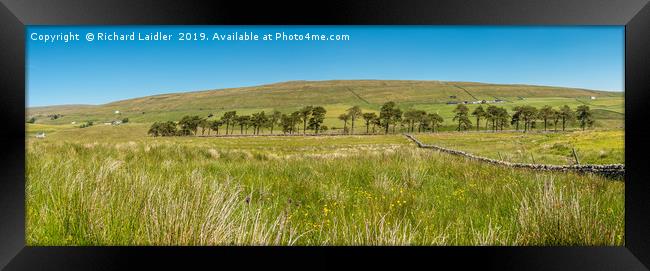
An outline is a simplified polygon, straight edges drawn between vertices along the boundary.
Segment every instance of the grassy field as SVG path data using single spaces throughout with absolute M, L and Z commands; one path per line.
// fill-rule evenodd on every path
M 462 133 L 451 132 L 431 134 L 421 134 L 415 135 L 421 142 L 469 152 L 481 156 L 513 162 L 567 165 L 576 163 L 573 153 L 574 148 L 581 164 L 624 164 L 624 132 L 620 130 L 589 130 L 585 131 L 536 133 L 506 132 L 491 133 L 487 132 L 478 133 L 474 132 Z
M 322 105 L 328 110 L 324 124 L 333 129 L 344 125 L 337 117 L 356 104 L 365 111 L 377 112 L 383 102 L 395 101 L 402 110 L 414 108 L 438 113 L 445 118 L 441 133 L 415 135 L 423 142 L 466 151 L 479 155 L 516 162 L 558 164 L 574 164 L 571 149 L 575 148 L 582 164 L 624 163 L 624 106 L 622 93 L 540 86 L 484 84 L 467 82 L 354 80 L 350 81 L 295 81 L 255 87 L 158 95 L 114 102 L 102 105 L 75 105 L 28 108 L 26 118 L 36 117 L 36 124 L 26 124 L 26 153 L 27 245 L 452 245 L 624 245 L 624 182 L 595 175 L 533 171 L 485 164 L 427 149 L 420 149 L 402 135 L 315 137 L 148 137 L 147 132 L 153 121 L 177 120 L 186 115 L 219 118 L 224 111 L 236 110 L 239 115 L 276 109 L 288 113 L 307 105 Z M 473 101 L 503 99 L 498 105 L 510 110 L 517 105 L 550 106 L 556 107 L 589 104 L 595 119 L 595 129 L 579 132 L 572 123 L 567 132 L 553 133 L 529 132 L 443 132 L 455 129 L 451 101 Z M 117 126 L 102 123 L 129 117 L 129 123 Z M 356 132 L 366 132 L 361 120 L 357 120 Z M 76 127 L 88 120 L 96 124 L 84 129 Z M 37 132 L 46 132 L 46 138 L 36 139 Z M 62 114 L 62 118 L 50 119 L 50 114 Z
M 445 123 L 451 130 L 454 105 L 446 105 L 450 101 L 466 101 L 502 99 L 506 102 L 496 104 L 511 110 L 514 106 L 527 104 L 539 107 L 549 105 L 556 107 L 567 105 L 574 109 L 579 105 L 589 104 L 598 120 L 596 127 L 619 128 L 623 126 L 623 97 L 622 93 L 542 86 L 488 84 L 464 82 L 377 80 L 347 80 L 345 81 L 295 81 L 252 87 L 167 94 L 124 100 L 101 105 L 74 105 L 28 108 L 27 117 L 36 117 L 36 123 L 47 124 L 69 124 L 74 121 L 80 124 L 87 121 L 99 123 L 125 118 L 137 123 L 151 123 L 157 121 L 179 120 L 185 115 L 197 115 L 203 117 L 214 114 L 217 119 L 226 111 L 235 110 L 241 115 L 249 115 L 263 110 L 267 112 L 278 110 L 284 113 L 289 113 L 307 105 L 321 105 L 328 111 L 323 124 L 331 128 L 341 128 L 344 124 L 336 118 L 347 109 L 356 105 L 361 107 L 364 112 L 377 112 L 383 103 L 394 100 L 403 110 L 412 108 L 425 110 L 430 113 L 437 112 L 445 118 Z M 60 113 L 64 117 L 53 120 L 46 116 Z M 470 110 L 479 105 L 469 105 Z M 356 127 L 362 127 L 360 120 Z M 114 114 L 117 109 L 121 114 Z M 591 101 L 592 96 L 597 98 Z
M 194 137 L 154 138 L 145 136 L 148 125 L 132 123 L 122 126 L 97 126 L 86 128 L 61 127 L 43 139 L 27 138 L 27 245 L 360 245 L 624 245 L 624 182 L 591 175 L 536 172 L 488 165 L 425 149 L 418 149 L 402 135 L 371 136 L 303 137 L 202 138 Z M 438 145 L 446 134 L 419 136 Z M 603 146 L 616 135 L 584 133 L 603 140 Z M 529 134 L 524 143 L 541 140 L 548 135 Z M 557 134 L 547 141 L 560 142 L 571 134 Z M 47 127 L 29 124 L 28 133 Z M 466 141 L 475 141 L 468 132 Z

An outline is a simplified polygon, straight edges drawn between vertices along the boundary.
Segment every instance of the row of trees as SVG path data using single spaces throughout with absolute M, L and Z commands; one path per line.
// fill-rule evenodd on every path
M 228 111 L 219 119 L 212 119 L 212 113 L 206 119 L 198 116 L 185 116 L 179 121 L 155 122 L 148 131 L 152 136 L 197 135 L 199 131 L 201 135 L 214 133 L 219 134 L 221 126 L 225 135 L 234 134 L 235 129 L 239 128 L 239 134 L 247 134 L 252 127 L 252 134 L 259 134 L 262 129 L 268 128 L 272 135 L 277 127 L 285 134 L 307 133 L 308 129 L 316 134 L 327 131 L 328 127 L 323 124 L 327 110 L 321 106 L 306 106 L 294 112 L 287 114 L 275 110 L 268 114 L 264 111 L 258 112 L 251 115 L 238 115 L 236 111 Z M 538 109 L 532 106 L 515 106 L 511 115 L 506 108 L 491 105 L 486 108 L 479 106 L 470 113 L 470 108 L 460 103 L 453 111 L 454 115 L 453 119 L 457 131 L 469 130 L 472 126 L 472 118 L 476 123 L 476 131 L 481 130 L 481 121 L 484 121 L 486 130 L 490 127 L 493 131 L 502 130 L 512 124 L 518 131 L 522 125 L 524 133 L 537 127 L 542 122 L 545 131 L 551 123 L 556 131 L 559 123 L 564 131 L 567 124 L 578 120 L 582 129 L 592 126 L 594 122 L 589 107 L 585 105 L 581 105 L 574 111 L 566 105 L 558 109 L 547 106 Z M 355 124 L 362 119 L 365 125 L 365 134 L 375 133 L 378 126 L 386 135 L 390 132 L 395 133 L 397 125 L 409 132 L 423 132 L 430 131 L 435 132 L 445 120 L 437 113 L 428 113 L 423 110 L 409 109 L 404 112 L 393 102 L 388 102 L 382 105 L 378 115 L 374 112 L 363 112 L 359 106 L 349 108 L 337 118 L 343 122 L 343 133 L 350 134 L 355 134 Z
M 561 121 L 563 132 L 566 128 L 566 123 L 572 123 L 577 120 L 580 126 L 583 130 L 587 127 L 591 127 L 594 122 L 590 108 L 586 105 L 580 105 L 574 112 L 567 104 L 557 109 L 547 105 L 539 109 L 530 105 L 514 107 L 512 115 L 504 108 L 491 105 L 484 109 L 482 105 L 474 109 L 471 114 L 476 120 L 476 131 L 480 130 L 480 123 L 481 119 L 485 120 L 485 129 L 487 130 L 490 124 L 493 131 L 501 130 L 510 125 L 514 125 L 516 130 L 520 130 L 520 124 L 523 125 L 523 132 L 536 128 L 538 121 L 542 122 L 544 131 L 548 129 L 549 124 L 553 124 L 554 131 L 557 131 L 558 125 Z M 459 131 L 469 129 L 471 122 L 469 118 L 469 110 L 466 106 L 461 104 L 454 109 L 454 119 L 458 124 L 456 129 Z
M 239 134 L 248 134 L 248 130 L 252 128 L 252 134 L 256 135 L 260 133 L 263 128 L 269 128 L 271 135 L 277 127 L 281 128 L 283 133 L 288 134 L 299 133 L 302 125 L 302 133 L 305 134 L 310 130 L 317 134 L 321 132 L 325 131 L 329 128 L 323 125 L 325 115 L 327 111 L 321 106 L 307 106 L 288 114 L 284 114 L 276 110 L 268 114 L 264 111 L 258 112 L 251 115 L 238 115 L 236 111 L 228 111 L 219 119 L 211 120 L 212 114 L 206 118 L 202 118 L 198 116 L 185 116 L 178 122 L 169 121 L 165 122 L 155 122 L 150 128 L 148 132 L 151 136 L 197 135 L 200 128 L 200 134 L 205 136 L 206 132 L 209 136 L 213 130 L 216 134 L 220 134 L 220 128 L 224 126 L 223 132 L 227 135 L 234 134 L 236 128 L 239 128 Z

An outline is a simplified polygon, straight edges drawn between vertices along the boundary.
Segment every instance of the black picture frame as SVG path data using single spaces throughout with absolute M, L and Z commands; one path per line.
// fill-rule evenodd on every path
M 650 77 L 650 7 L 647 0 L 618 1 L 596 0 L 558 0 L 540 1 L 523 0 L 371 1 L 307 1 L 299 3 L 273 1 L 257 3 L 245 1 L 217 2 L 179 1 L 87 1 L 79 0 L 44 1 L 0 0 L 0 113 L 3 118 L 0 139 L 2 146 L 0 153 L 0 265 L 8 270 L 41 269 L 53 270 L 96 269 L 134 269 L 138 264 L 149 269 L 206 265 L 211 268 L 226 268 L 226 264 L 235 264 L 234 268 L 266 267 L 272 265 L 288 268 L 359 267 L 395 267 L 403 269 L 422 264 L 426 267 L 459 269 L 468 267 L 507 270 L 647 270 L 650 262 L 650 182 L 645 172 L 650 150 L 644 142 L 650 131 L 645 123 L 649 117 Z M 120 25 L 129 24 L 220 24 L 238 25 L 265 24 L 288 25 L 337 24 L 477 25 L 625 25 L 625 165 L 625 247 L 29 247 L 25 245 L 25 25 L 94 25 L 98 24 Z

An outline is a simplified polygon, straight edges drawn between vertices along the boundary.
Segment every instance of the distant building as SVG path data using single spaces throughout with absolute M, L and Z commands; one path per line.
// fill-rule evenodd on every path
M 72 121 L 71 124 L 74 125 L 76 124 L 76 121 Z
M 113 112 L 116 114 L 120 114 L 120 112 L 121 111 L 117 110 Z
M 120 120 L 116 120 L 110 123 L 113 125 L 118 125 L 122 124 L 122 121 Z
M 591 96 L 590 98 L 591 100 L 595 100 L 597 98 L 595 96 Z
M 104 125 L 112 125 L 112 122 L 105 122 Z
M 39 138 L 45 138 L 45 134 L 44 132 L 40 132 L 34 137 Z

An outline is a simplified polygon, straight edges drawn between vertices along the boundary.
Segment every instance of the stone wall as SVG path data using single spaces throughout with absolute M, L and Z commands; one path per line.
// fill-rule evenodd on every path
M 593 173 L 605 176 L 611 178 L 620 179 L 624 178 L 625 168 L 623 164 L 593 165 L 554 165 L 538 164 L 516 163 L 509 162 L 475 155 L 462 151 L 450 149 L 434 145 L 424 144 L 411 135 L 406 133 L 405 136 L 417 144 L 418 147 L 422 148 L 435 149 L 447 153 L 455 155 L 463 156 L 470 159 L 488 163 L 500 165 L 515 168 L 523 168 L 536 170 L 555 171 L 568 172 L 570 171 L 582 173 Z

